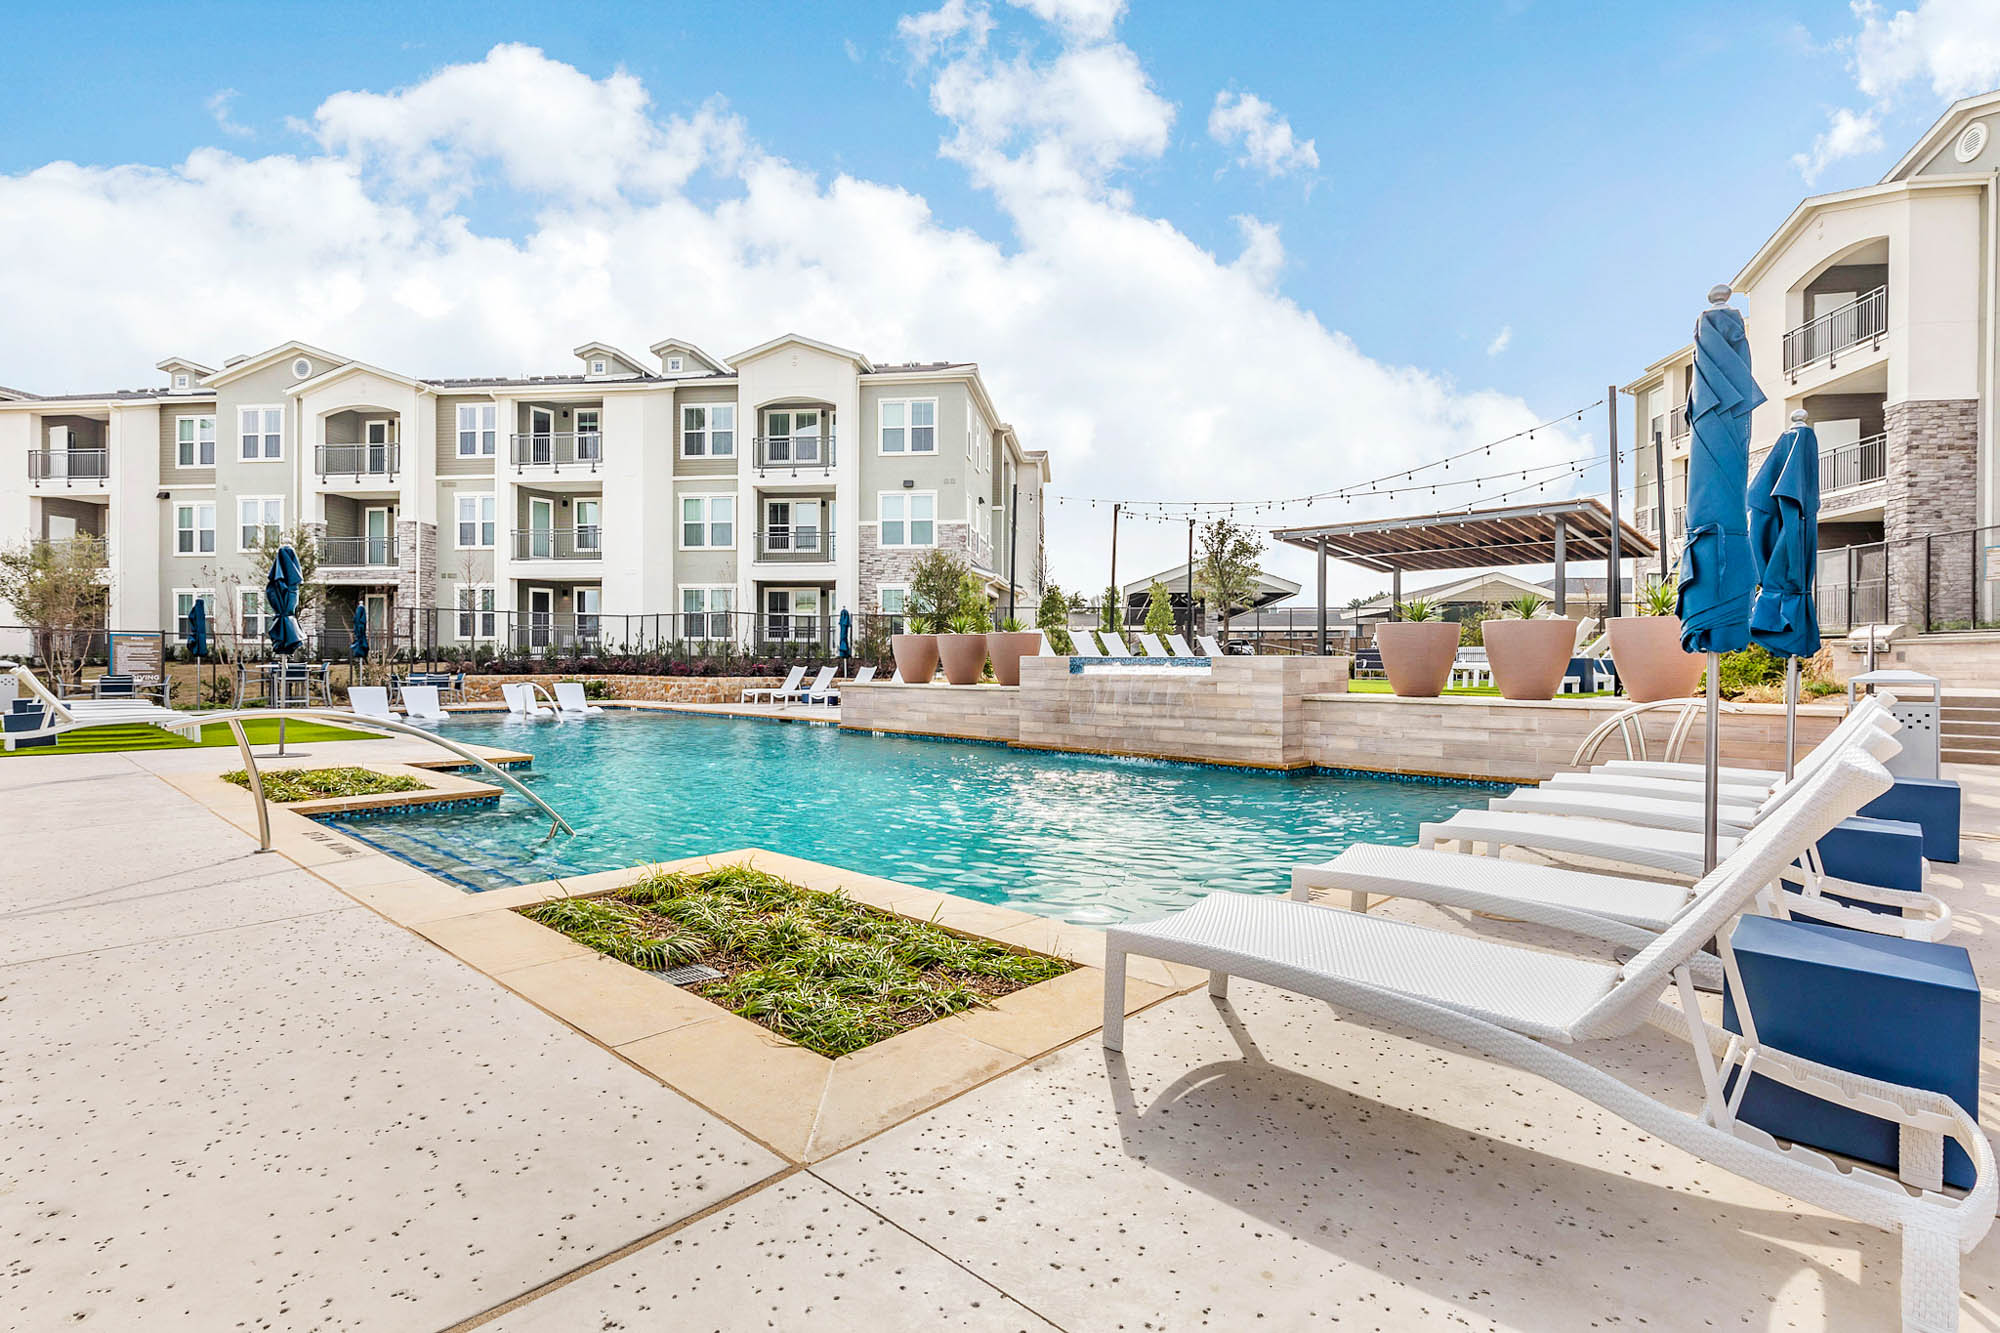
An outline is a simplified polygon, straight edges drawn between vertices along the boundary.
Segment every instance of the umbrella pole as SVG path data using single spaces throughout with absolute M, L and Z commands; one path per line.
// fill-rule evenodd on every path
M 1719 737 L 1719 653 L 1712 651 L 1707 654 L 1706 693 L 1706 723 L 1704 753 L 1704 794 L 1703 853 L 1704 875 L 1717 864 L 1718 829 Z
M 1784 776 L 1788 782 L 1794 777 L 1794 764 L 1799 686 L 1799 659 L 1795 656 L 1787 656 L 1786 694 L 1786 719 Z

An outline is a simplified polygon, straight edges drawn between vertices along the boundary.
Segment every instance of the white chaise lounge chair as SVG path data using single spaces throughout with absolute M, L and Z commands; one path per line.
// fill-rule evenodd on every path
M 1409 1028 L 1550 1080 L 1703 1160 L 1840 1216 L 1901 1232 L 1901 1300 L 1905 1330 L 1943 1330 L 1957 1327 L 1960 1260 L 1990 1229 L 2000 1197 L 1991 1145 L 1970 1114 L 1947 1096 L 1861 1077 L 1786 1053 L 1760 1042 L 1752 1009 L 1740 1008 L 1741 1036 L 1710 1024 L 1694 990 L 1695 961 L 1709 939 L 1718 939 L 1726 964 L 1734 920 L 1785 867 L 1846 816 L 1892 786 L 1887 771 L 1863 752 L 1849 749 L 1822 766 L 1778 815 L 1746 836 L 1740 851 L 1703 881 L 1698 902 L 1621 967 L 1263 896 L 1216 892 L 1163 921 L 1110 927 L 1106 933 L 1103 1045 L 1113 1052 L 1123 1048 L 1126 958 L 1134 953 L 1211 971 L 1210 994 L 1224 996 L 1232 974 Z M 1821 1099 L 1899 1123 L 1902 1185 L 1874 1172 L 1843 1165 L 1738 1121 L 1728 1088 L 1754 1072 Z M 1583 1058 L 1591 1043 L 1626 1038 L 1648 1022 L 1690 1045 L 1703 1101 L 1699 1113 L 1684 1112 L 1618 1080 Z M 1964 1198 L 1942 1194 L 1943 1140 L 1959 1142 L 1974 1164 L 1974 1185 Z
M 11 670 L 18 683 L 19 699 L 31 699 L 42 707 L 42 723 L 32 731 L 6 732 L 5 748 L 12 751 L 19 742 L 49 739 L 74 730 L 113 725 L 148 724 L 180 735 L 197 736 L 202 723 L 200 716 L 166 708 L 136 695 L 104 700 L 62 699 L 47 688 L 27 667 L 0 660 L 0 670 Z
M 825 697 L 829 692 L 836 670 L 834 666 L 823 666 L 818 670 L 813 681 L 809 687 L 796 688 L 778 696 L 775 701 L 781 707 L 787 707 L 794 701 L 808 703 L 815 697 Z
M 351 708 L 359 716 L 381 718 L 395 720 L 388 703 L 388 691 L 386 687 L 350 686 L 348 692 L 348 700 Z
M 501 685 L 501 691 L 511 716 L 530 718 L 546 718 L 555 716 L 553 708 L 537 699 L 535 685 L 528 682 Z M 405 694 L 406 706 L 411 706 L 408 698 L 409 690 L 417 687 L 406 687 Z
M 1224 649 L 1214 635 L 1200 634 L 1197 638 L 1197 642 L 1200 646 L 1202 654 L 1211 657 L 1220 657 L 1225 655 Z
M 745 688 L 741 693 L 739 701 L 745 703 L 762 701 L 774 703 L 785 697 L 795 693 L 804 677 L 805 670 L 804 666 L 794 666 L 788 673 L 782 685 L 778 687 L 757 687 Z
M 565 717 L 585 717 L 602 715 L 604 710 L 598 706 L 588 703 L 582 682 L 566 681 L 557 683 L 553 686 L 558 713 Z
M 448 716 L 441 705 L 438 686 L 406 685 L 402 691 L 407 721 L 420 724 L 436 724 L 444 722 Z M 534 687 L 520 684 L 517 689 L 527 691 Z
M 1115 658 L 1130 657 L 1134 655 L 1119 633 L 1115 631 L 1099 629 L 1098 633 L 1107 654 Z
M 1190 648 L 1185 638 L 1176 632 L 1168 636 L 1168 643 L 1173 656 L 1185 658 L 1197 655 Z
M 1147 657 L 1163 658 L 1171 655 L 1165 645 L 1157 635 L 1141 631 L 1136 634 L 1142 650 Z
M 1072 642 L 1074 650 L 1070 656 L 1085 659 L 1097 659 L 1105 656 L 1099 649 L 1092 632 L 1089 628 L 1069 627 L 1067 632 Z

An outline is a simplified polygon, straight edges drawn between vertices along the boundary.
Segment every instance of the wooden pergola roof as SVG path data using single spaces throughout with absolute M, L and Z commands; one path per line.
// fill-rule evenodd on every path
M 1562 556 L 1566 561 L 1608 560 L 1611 555 L 1612 517 L 1605 503 L 1592 497 L 1559 501 L 1338 524 L 1304 526 L 1273 531 L 1276 540 L 1318 553 L 1324 544 L 1325 555 L 1378 571 L 1439 570 L 1556 563 L 1558 530 L 1562 538 Z M 1622 519 L 1617 526 L 1621 557 L 1642 557 L 1658 553 L 1654 540 Z

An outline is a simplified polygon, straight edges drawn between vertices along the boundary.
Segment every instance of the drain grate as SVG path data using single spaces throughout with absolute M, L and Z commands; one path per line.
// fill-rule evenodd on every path
M 720 978 L 725 975 L 714 968 L 699 964 L 692 964 L 665 970 L 648 969 L 652 975 L 659 977 L 677 986 L 687 986 Z

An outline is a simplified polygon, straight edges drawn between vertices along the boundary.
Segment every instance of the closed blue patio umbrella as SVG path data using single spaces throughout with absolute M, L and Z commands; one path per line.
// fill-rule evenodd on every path
M 264 596 L 272 616 L 267 634 L 276 655 L 286 659 L 303 647 L 304 638 L 296 619 L 303 580 L 301 567 L 295 550 L 289 543 L 280 547 L 268 576 Z M 285 723 L 281 712 L 279 720 L 279 755 L 285 754 Z M 283 663 L 277 665 L 280 702 L 284 699 Z
M 198 660 L 209 654 L 207 613 L 204 602 L 198 597 L 193 600 L 189 610 L 185 646 L 190 656 Z
M 1813 587 L 1816 574 L 1820 476 L 1817 438 L 1803 408 L 1792 412 L 1792 423 L 1766 457 L 1750 486 L 1748 496 L 1751 548 L 1759 586 L 1751 613 L 1752 640 L 1787 659 L 1786 695 L 1787 717 L 1785 774 L 1792 776 L 1798 693 L 1799 659 L 1814 656 L 1821 644 Z
M 368 615 L 365 602 L 358 602 L 355 607 L 352 623 L 352 641 L 350 647 L 351 656 L 357 659 L 367 658 L 370 650 L 368 634 Z
M 839 635 L 837 656 L 844 660 L 851 656 L 850 639 L 852 620 L 851 612 L 844 607 L 839 614 Z
M 1718 772 L 1719 654 L 1749 646 L 1752 596 L 1756 578 L 1748 532 L 1748 455 L 1751 411 L 1766 399 L 1752 377 L 1750 355 L 1741 313 L 1727 306 L 1731 288 L 1720 284 L 1709 292 L 1710 308 L 1702 312 L 1696 325 L 1693 382 L 1689 410 L 1692 438 L 1688 470 L 1687 537 L 1682 555 L 1677 602 L 1684 651 L 1707 653 L 1704 852 L 1706 869 L 1716 860 L 1716 801 Z

